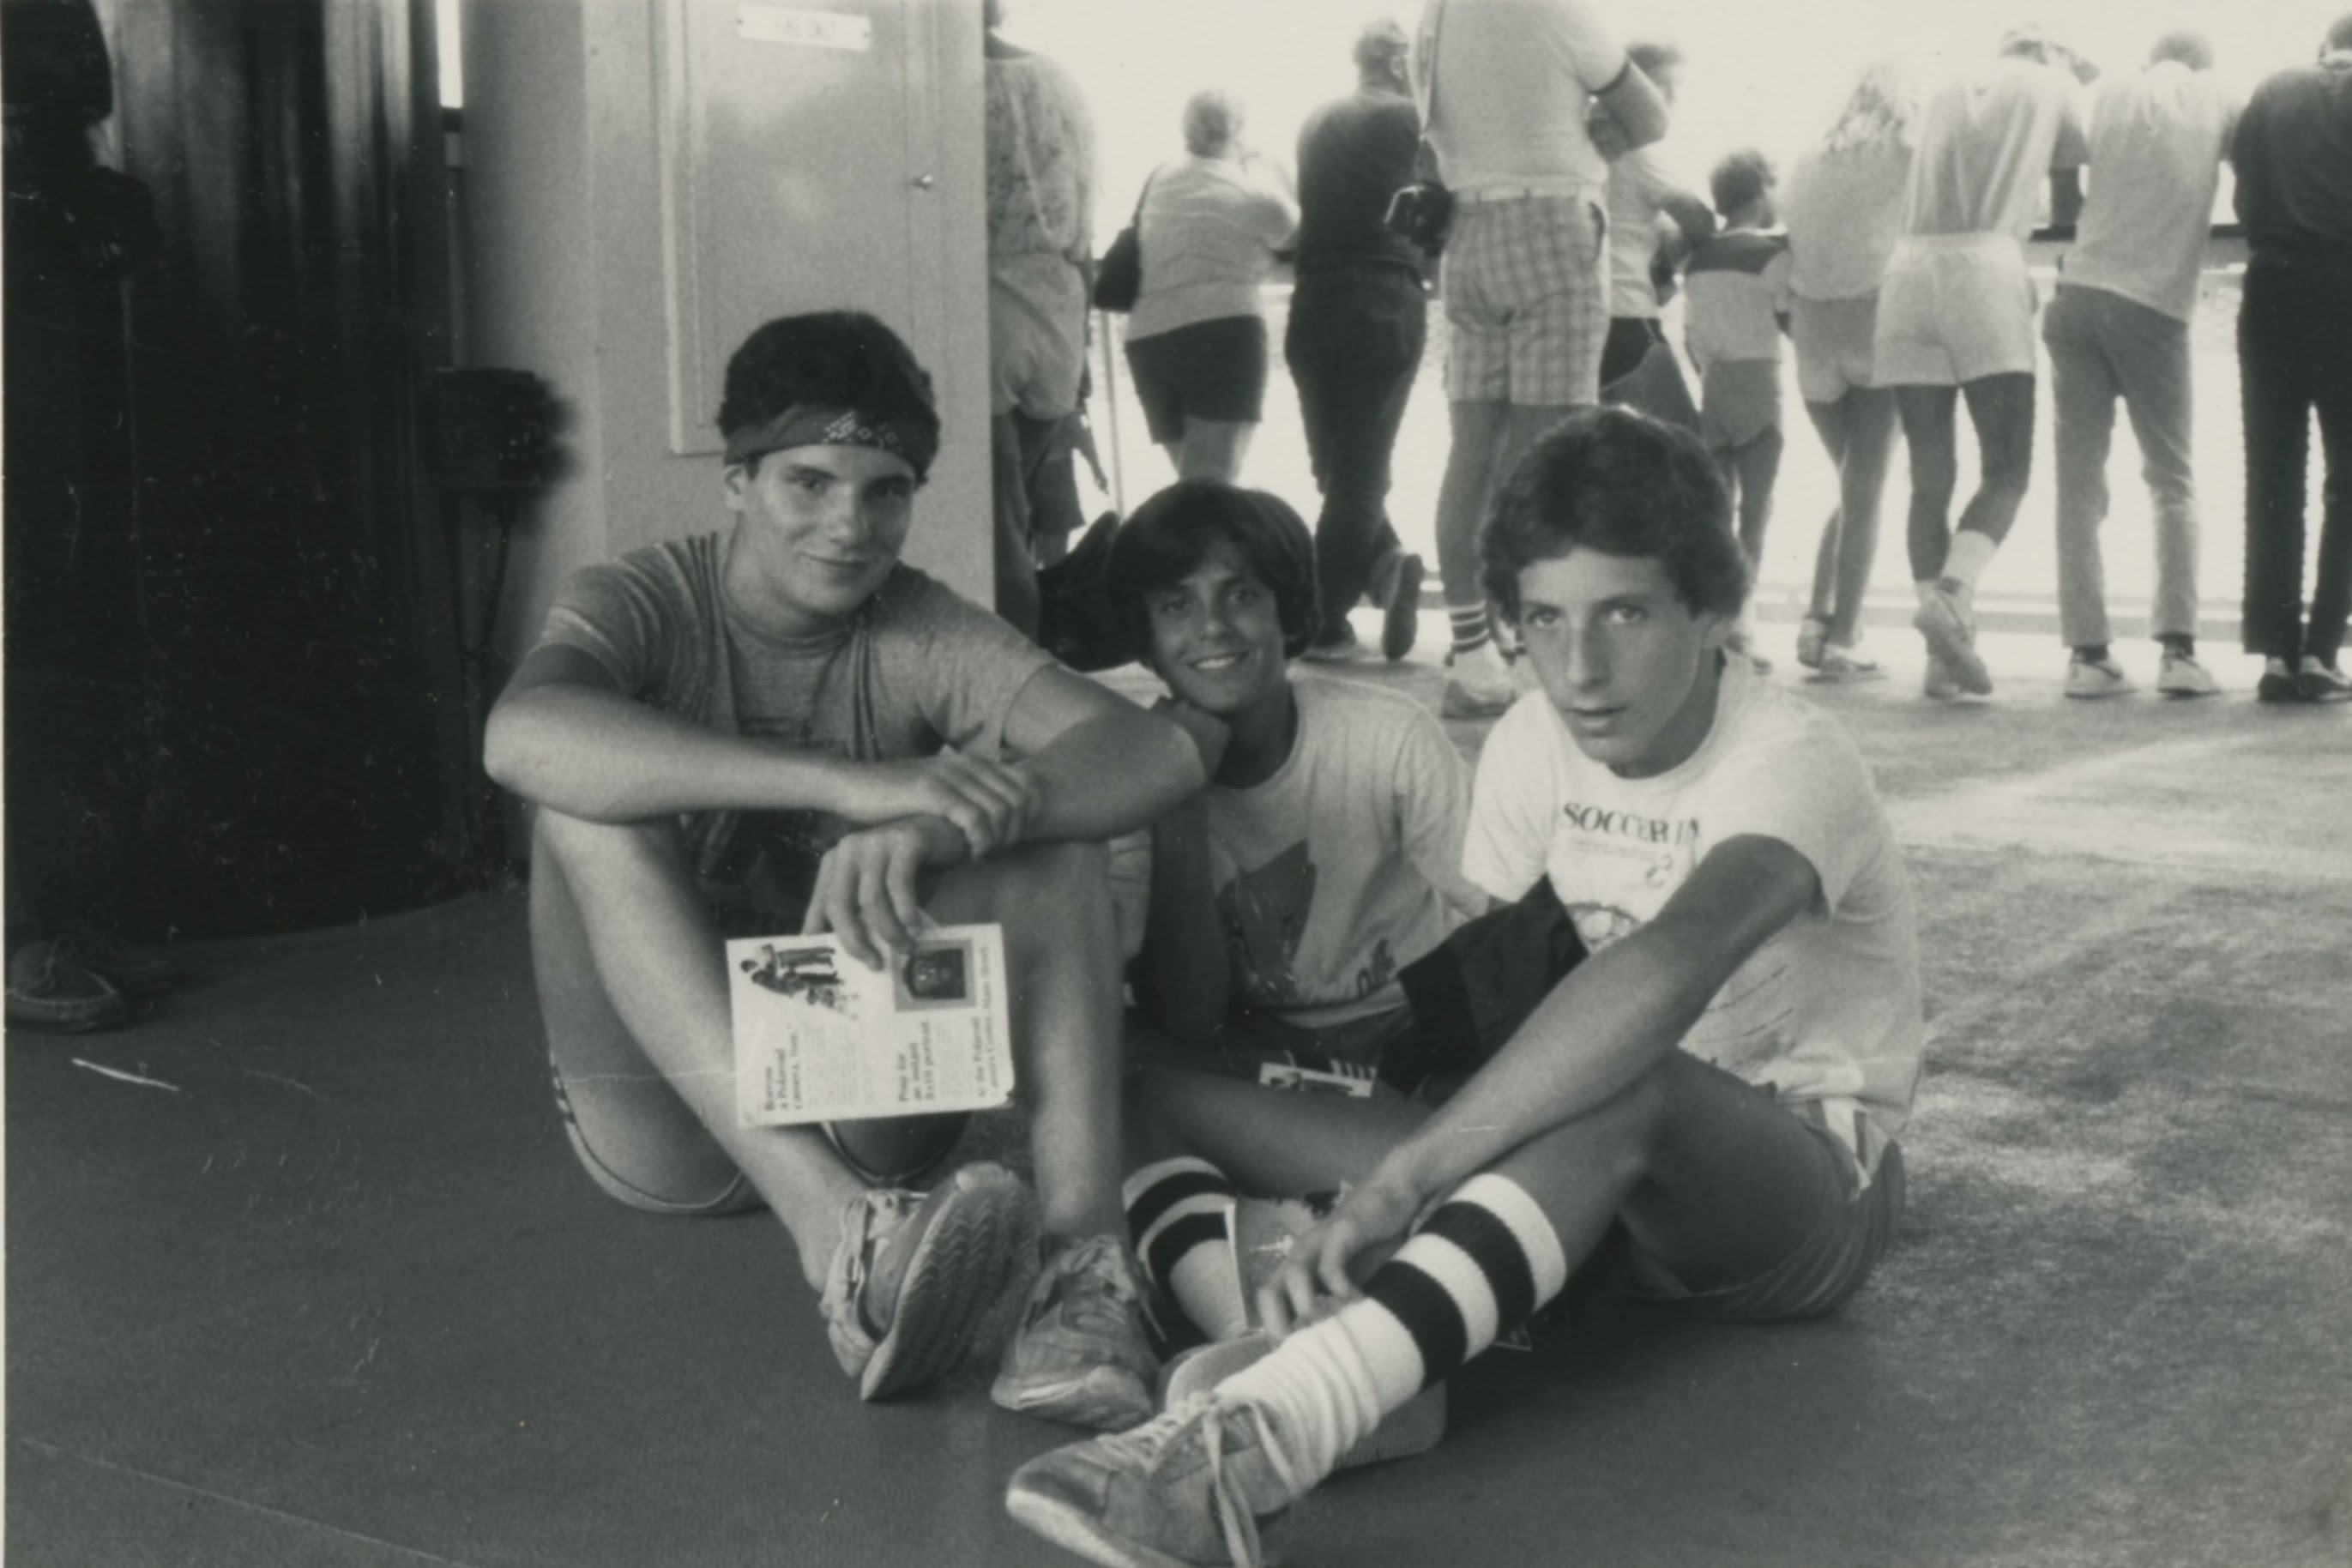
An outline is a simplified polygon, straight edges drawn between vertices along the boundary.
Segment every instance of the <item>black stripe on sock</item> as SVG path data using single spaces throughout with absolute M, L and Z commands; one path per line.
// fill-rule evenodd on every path
M 1128 1211 L 1131 1242 L 1139 1243 L 1150 1227 L 1173 1206 L 1188 1199 L 1205 1194 L 1233 1198 L 1236 1190 L 1226 1177 L 1211 1171 L 1185 1170 L 1160 1178 L 1138 1196 Z
M 1522 1324 L 1538 1305 L 1532 1268 L 1517 1237 L 1498 1215 L 1476 1203 L 1449 1202 L 1440 1206 L 1419 1234 L 1438 1236 L 1461 1247 L 1480 1268 L 1496 1297 L 1498 1334 Z
M 1174 1266 L 1196 1246 L 1228 1243 L 1230 1239 L 1226 1210 L 1190 1214 L 1169 1224 L 1151 1241 L 1141 1257 L 1150 1279 L 1164 1289 L 1169 1289 Z
M 1439 1280 L 1413 1264 L 1392 1258 L 1376 1271 L 1366 1290 L 1367 1297 L 1383 1306 L 1407 1328 L 1422 1355 L 1423 1388 L 1446 1377 L 1463 1363 L 1467 1348 L 1467 1328 L 1460 1308 Z

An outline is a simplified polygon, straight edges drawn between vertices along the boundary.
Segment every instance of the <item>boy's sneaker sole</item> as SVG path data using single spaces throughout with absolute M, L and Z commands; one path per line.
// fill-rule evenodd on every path
M 1016 1178 L 998 1167 L 967 1167 L 954 1173 L 931 1192 L 907 1224 L 924 1227 L 898 1283 L 889 1326 L 860 1375 L 860 1398 L 868 1401 L 886 1399 L 934 1382 L 961 1363 L 973 1347 L 976 1328 L 1005 1295 L 1025 1289 L 1037 1266 L 1038 1220 L 1028 1193 Z

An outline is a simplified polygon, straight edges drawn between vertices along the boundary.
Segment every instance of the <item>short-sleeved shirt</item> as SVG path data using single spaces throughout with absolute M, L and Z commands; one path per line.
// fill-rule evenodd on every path
M 1793 161 L 1780 205 L 1791 252 L 1790 287 L 1795 296 L 1818 302 L 1865 297 L 1876 293 L 1903 229 L 1913 153 L 1908 146 L 1898 144 L 1858 149 L 1832 155 L 1816 146 Z
M 2258 85 L 2242 117 L 2233 143 L 2234 203 L 2254 258 L 2313 260 L 2334 268 L 2352 268 L 2352 49 L 2326 54 L 2319 64 L 2279 72 Z
M 1752 1084 L 1769 1086 L 1784 1100 L 1835 1100 L 1857 1105 L 1867 1126 L 1832 1113 L 1830 1127 L 1851 1143 L 1865 1173 L 1907 1118 L 1919 1074 L 1925 1037 L 1914 907 L 1902 856 L 1855 745 L 1835 720 L 1755 675 L 1745 660 L 1726 663 L 1713 727 L 1696 752 L 1678 767 L 1651 778 L 1626 779 L 1583 755 L 1541 691 L 1527 694 L 1496 724 L 1479 760 L 1465 858 L 1466 874 L 1497 899 L 1517 900 L 1546 876 L 1590 951 L 1598 952 L 1648 923 L 1715 847 L 1739 836 L 1769 837 L 1802 854 L 1820 879 L 1821 901 L 1769 938 L 1722 986 L 1681 1047 Z
M 1629 57 L 1589 0 L 1429 0 L 1416 38 L 1414 68 L 1442 175 L 1451 190 L 1468 193 L 1523 186 L 1543 195 L 1600 196 L 1608 180 L 1608 165 L 1592 142 L 1586 123 L 1593 95 L 1614 83 L 1626 68 Z
M 1141 268 L 1141 288 L 1127 325 L 1129 340 L 1156 335 L 1206 321 L 1263 314 L 1261 289 L 1276 265 L 1275 250 L 1290 237 L 1299 218 L 1296 200 L 1271 172 L 1231 160 L 1188 156 L 1154 172 L 1143 197 L 1138 231 Z
M 1428 952 L 1461 921 L 1485 908 L 1485 897 L 1460 871 L 1469 783 L 1460 756 L 1429 712 L 1407 697 L 1364 684 L 1301 673 L 1293 679 L 1299 729 L 1290 755 L 1272 777 L 1245 790 L 1213 784 L 1203 792 L 1212 885 L 1232 965 L 1235 1001 L 1244 1010 L 1272 1012 L 1304 1027 L 1322 1028 L 1402 1005 L 1397 970 Z
M 2088 187 L 2077 227 L 2077 242 L 2064 258 L 2062 282 L 2106 289 L 2185 322 L 2193 315 L 2204 249 L 2235 113 L 2234 102 L 2211 73 L 2165 59 L 2133 76 L 2116 77 L 2101 84 L 2091 112 Z
M 1002 745 L 1005 721 L 1022 689 L 1053 660 L 1005 624 L 914 568 L 900 563 L 849 622 L 813 637 L 779 639 L 750 625 L 731 605 L 722 583 L 730 533 L 717 532 L 648 546 L 573 574 L 558 590 L 540 645 L 575 647 L 599 661 L 625 694 L 701 725 L 831 756 L 869 762 L 932 755 L 946 746 L 992 757 Z M 785 909 L 804 899 L 816 860 L 847 828 L 840 820 L 809 811 L 757 813 L 713 809 L 682 818 L 698 879 L 715 901 Z
M 2090 154 L 2078 83 L 2059 68 L 2018 57 L 2003 57 L 1953 77 L 1927 95 L 1920 110 L 1906 232 L 1916 237 L 2005 232 L 2022 245 L 2040 219 L 2044 182 L 2052 171 L 2081 167 Z
M 1387 226 L 1386 215 L 1394 193 L 1413 182 L 1420 135 L 1420 118 L 1412 100 L 1402 93 L 1363 89 L 1319 108 L 1306 121 L 1297 141 L 1297 188 L 1299 209 L 1296 252 L 1296 272 L 1303 288 L 1318 275 L 1360 265 L 1394 265 L 1424 274 L 1428 259 L 1417 247 Z
M 1780 356 L 1779 318 L 1790 309 L 1790 254 L 1785 236 L 1752 229 L 1721 231 L 1695 248 L 1686 265 L 1684 281 L 1687 339 L 1694 363 L 1704 375 L 1717 363 L 1738 361 L 1778 362 Z
M 987 223 L 991 256 L 1048 254 L 1076 259 L 1090 256 L 1093 238 L 1095 130 L 1086 100 L 1075 79 L 1055 61 L 1034 54 L 987 58 L 984 63 Z
M 1609 165 L 1607 191 L 1611 278 L 1610 313 L 1612 318 L 1655 319 L 1662 312 L 1651 268 L 1661 238 L 1658 223 L 1665 196 L 1681 186 L 1668 156 L 1653 146 L 1629 151 Z

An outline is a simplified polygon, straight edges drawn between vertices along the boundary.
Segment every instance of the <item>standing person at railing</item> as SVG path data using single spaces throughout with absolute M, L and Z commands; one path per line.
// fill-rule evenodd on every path
M 1826 135 L 1794 160 L 1781 207 L 1790 251 L 1791 342 L 1805 408 L 1839 472 L 1839 500 L 1824 529 L 1817 555 L 1811 605 L 1799 630 L 1796 661 L 1826 680 L 1866 679 L 1884 674 L 1877 663 L 1860 655 L 1861 618 L 1874 560 L 1881 506 L 1896 425 L 1894 395 L 1876 375 L 1874 347 L 1880 281 L 1901 232 L 1914 149 L 1915 102 L 1895 68 L 1882 63 L 1863 74 Z
M 2213 49 L 2203 35 L 2184 29 L 2160 37 L 2144 71 L 2103 84 L 2090 116 L 2090 184 L 2073 250 L 2067 256 L 2042 331 L 2052 363 L 2057 468 L 2057 560 L 2062 637 L 2072 649 L 2064 689 L 2069 698 L 2097 698 L 2127 692 L 2132 682 L 2110 653 L 2098 530 L 2108 508 L 2106 471 L 2116 400 L 2122 399 L 2137 440 L 2156 518 L 2158 581 L 2150 630 L 2163 649 L 2156 689 L 2169 696 L 2203 696 L 2219 688 L 2195 653 L 2199 521 L 2192 473 L 2191 428 L 2193 384 L 2189 333 L 2206 237 L 2238 105 L 2213 76 Z
M 2087 79 L 2089 68 L 2033 28 L 2021 28 L 2003 37 L 1997 58 L 1951 76 L 1924 99 L 1906 225 L 1880 290 L 1874 353 L 1878 381 L 1894 388 L 1911 462 L 1907 543 L 1919 606 L 1913 622 L 1927 643 L 1927 695 L 1990 694 L 1991 679 L 1975 647 L 1974 590 L 2013 524 L 2030 479 L 2035 395 L 2035 290 L 2022 248 L 2037 222 L 2042 180 L 2051 180 L 2053 220 L 2071 224 L 2079 202 L 2079 169 L 2089 153 L 2076 82 L 2064 66 Z M 1977 440 L 1981 479 L 1954 528 L 1949 514 L 1958 478 L 1957 405 L 1964 397 Z
M 1597 405 L 1609 318 L 1606 195 L 1609 170 L 1591 129 L 1596 105 L 1630 149 L 1658 142 L 1669 125 L 1665 101 L 1590 0 L 1428 0 L 1417 35 L 1414 70 L 1439 173 L 1457 205 L 1440 282 L 1450 334 L 1445 376 L 1453 438 L 1437 501 L 1436 537 L 1452 639 L 1443 711 L 1454 719 L 1498 715 L 1517 693 L 1493 636 L 1475 544 L 1480 523 L 1519 455 L 1572 410 Z
M 1269 356 L 1261 289 L 1297 225 L 1298 205 L 1283 172 L 1259 160 L 1243 139 L 1244 106 L 1224 91 L 1207 89 L 1188 100 L 1182 120 L 1187 158 L 1158 168 L 1148 180 L 1137 223 L 1142 263 L 1140 289 L 1129 318 L 1125 352 L 1152 441 L 1167 453 L 1179 478 L 1237 480 L 1251 439 L 1262 417 Z
M 1345 660 L 1360 650 L 1347 614 L 1365 595 L 1382 608 L 1381 654 L 1402 659 L 1415 640 L 1424 563 L 1402 548 L 1386 512 L 1392 453 L 1425 346 L 1429 256 L 1384 221 L 1392 196 L 1412 182 L 1421 129 L 1409 81 L 1410 42 L 1395 20 L 1384 16 L 1364 26 L 1354 44 L 1357 90 L 1315 110 L 1302 128 L 1297 143 L 1299 218 L 1295 287 L 1286 335 L 1285 354 L 1297 385 L 1311 464 L 1324 500 L 1314 529 L 1317 572 L 1321 592 L 1321 627 L 1304 658 Z
M 2257 695 L 2265 701 L 2352 700 L 2352 685 L 2337 663 L 2352 603 L 2352 11 L 2331 25 L 2317 64 L 2280 72 L 2260 84 L 2245 110 L 2233 147 L 2236 209 L 2251 247 L 2238 328 L 2247 481 L 2244 648 L 2266 659 Z M 2301 597 L 2309 411 L 2316 408 L 2326 458 L 2324 522 L 2307 622 Z

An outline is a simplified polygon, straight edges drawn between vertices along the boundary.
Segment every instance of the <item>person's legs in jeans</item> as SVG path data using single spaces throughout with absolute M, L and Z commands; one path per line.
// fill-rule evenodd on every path
M 2294 664 L 2303 650 L 2302 583 L 2309 409 L 2314 394 L 2299 291 L 2284 270 L 2258 261 L 2245 271 L 2238 328 L 2245 470 L 2245 564 L 2242 627 L 2244 651 Z
M 1386 268 L 1318 279 L 1296 296 L 1285 346 L 1299 395 L 1313 468 L 1324 501 L 1314 532 L 1327 632 L 1363 596 L 1380 558 L 1401 548 L 1385 510 L 1393 447 L 1417 372 L 1424 340 L 1426 306 L 1417 281 L 1401 268 Z
M 1778 426 L 1771 425 L 1737 447 L 1729 456 L 1737 476 L 1738 533 L 1752 569 L 1760 560 L 1771 513 L 1774 490 L 1785 440 Z
M 1001 616 L 1033 639 L 1037 636 L 1039 602 L 1030 531 L 1031 512 L 1015 413 L 1009 409 L 991 416 L 991 447 L 995 609 Z
M 2336 668 L 2352 611 L 2352 299 L 2347 299 L 2352 279 L 2339 278 L 2307 289 L 2311 299 L 2307 317 L 2315 363 L 2313 382 L 2325 466 L 2322 532 L 2305 652 Z
M 2193 380 L 2187 323 L 2118 295 L 2107 306 L 2111 361 L 2142 458 L 2142 476 L 2151 497 L 2156 531 L 2158 580 L 2151 616 L 2151 633 L 2169 652 L 2192 656 L 2199 622 L 2199 520 L 2193 466 Z
M 2110 507 L 2106 475 L 2116 400 L 2123 390 L 2116 365 L 2110 360 L 2094 292 L 2077 288 L 2061 288 L 2044 317 L 2043 336 L 2052 368 L 2056 469 L 2056 546 L 2062 640 L 2081 655 L 2103 658 L 2111 638 L 2098 532 Z

